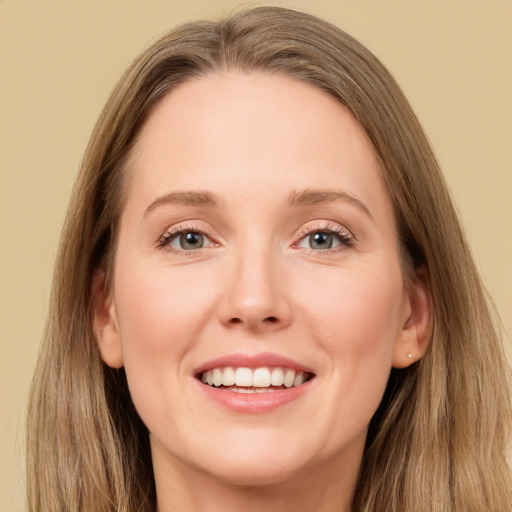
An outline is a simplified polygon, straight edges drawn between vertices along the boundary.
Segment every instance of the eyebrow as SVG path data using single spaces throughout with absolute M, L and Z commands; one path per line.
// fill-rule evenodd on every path
M 159 197 L 150 204 L 145 211 L 144 217 L 148 215 L 153 210 L 160 206 L 165 205 L 199 206 L 204 206 L 213 207 L 217 206 L 218 201 L 215 195 L 209 192 L 195 191 L 185 191 L 181 192 L 174 192 Z
M 308 206 L 339 201 L 345 201 L 351 203 L 367 215 L 370 219 L 374 220 L 369 208 L 360 200 L 345 191 L 327 190 L 317 190 L 307 189 L 302 191 L 294 191 L 289 194 L 288 201 L 289 206 Z
M 367 206 L 360 200 L 345 191 L 321 190 L 306 189 L 302 191 L 292 191 L 288 197 L 288 206 L 293 207 L 308 206 L 338 201 L 345 201 L 350 203 L 358 208 L 373 220 L 373 216 Z M 166 194 L 155 199 L 145 210 L 144 217 L 148 215 L 153 210 L 163 205 L 202 206 L 213 207 L 217 206 L 219 202 L 216 196 L 212 192 L 194 191 L 183 191 Z

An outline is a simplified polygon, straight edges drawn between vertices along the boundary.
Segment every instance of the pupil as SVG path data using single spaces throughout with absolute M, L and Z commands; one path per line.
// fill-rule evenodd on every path
M 190 232 L 180 236 L 180 244 L 183 249 L 194 249 L 202 246 L 203 240 L 203 235 L 198 233 Z
M 332 247 L 333 242 L 333 238 L 331 234 L 323 232 L 316 232 L 310 236 L 310 246 L 314 249 L 326 250 Z

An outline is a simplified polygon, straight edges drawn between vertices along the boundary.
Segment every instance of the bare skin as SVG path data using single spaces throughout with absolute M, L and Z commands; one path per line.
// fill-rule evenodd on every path
M 112 287 L 98 302 L 95 320 L 102 359 L 112 367 L 125 367 L 134 404 L 149 429 L 159 512 L 274 511 L 350 511 L 368 427 L 384 391 L 391 368 L 407 366 L 420 358 L 426 347 L 429 301 L 420 280 L 404 287 L 392 206 L 370 144 L 352 116 L 330 96 L 308 84 L 283 76 L 228 72 L 200 78 L 171 92 L 154 109 L 143 128 L 128 165 L 125 197 Z M 302 373 L 305 381 L 256 393 L 256 386 L 207 383 L 208 373 L 226 377 L 225 367 L 257 369 Z

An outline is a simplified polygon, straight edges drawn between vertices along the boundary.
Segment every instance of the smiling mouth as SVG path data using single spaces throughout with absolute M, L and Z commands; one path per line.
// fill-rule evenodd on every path
M 300 386 L 314 377 L 314 374 L 283 367 L 261 367 L 257 368 L 239 367 L 228 366 L 206 370 L 198 374 L 197 377 L 203 384 L 216 388 L 239 393 L 264 393 L 293 388 Z

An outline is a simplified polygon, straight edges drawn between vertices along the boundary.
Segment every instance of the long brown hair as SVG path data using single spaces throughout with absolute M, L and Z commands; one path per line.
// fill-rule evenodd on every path
M 433 152 L 411 108 L 390 74 L 366 48 L 341 30 L 313 16 L 277 7 L 260 7 L 218 22 L 195 22 L 172 30 L 141 54 L 126 71 L 105 106 L 92 135 L 70 203 L 56 263 L 49 316 L 31 392 L 28 420 L 28 508 L 33 511 L 155 511 L 156 500 L 147 432 L 130 399 L 124 371 L 111 369 L 101 362 L 93 330 L 91 291 L 94 272 L 111 272 L 121 209 L 124 164 L 149 111 L 157 101 L 179 84 L 208 73 L 232 69 L 284 74 L 312 84 L 332 95 L 350 111 L 364 129 L 381 163 L 383 176 L 393 203 L 403 255 L 409 265 L 426 268 L 433 309 L 430 347 L 422 360 L 405 370 L 393 370 L 383 400 L 371 423 L 353 504 L 353 512 L 510 512 L 512 482 L 505 455 L 511 419 L 507 366 L 486 296 Z

